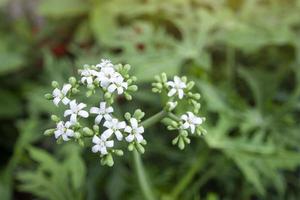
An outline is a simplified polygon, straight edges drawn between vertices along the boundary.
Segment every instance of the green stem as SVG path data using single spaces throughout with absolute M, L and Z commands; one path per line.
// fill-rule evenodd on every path
M 144 197 L 147 200 L 153 200 L 155 199 L 150 185 L 147 178 L 144 167 L 142 163 L 142 161 L 140 155 L 137 151 L 138 150 L 134 150 L 133 153 L 135 169 L 136 171 L 139 183 L 140 186 Z
M 206 160 L 206 156 L 203 156 L 194 163 L 193 163 L 191 167 L 183 178 L 178 182 L 174 188 L 171 193 L 170 198 L 171 199 L 173 200 L 178 198 L 178 197 L 185 189 L 190 183 L 193 179 L 196 174 L 202 166 L 204 163 L 205 158 Z
M 162 111 L 143 121 L 141 124 L 144 128 L 147 128 L 156 123 L 160 121 L 168 115 L 168 112 L 167 112 L 163 110 Z
M 144 197 L 147 200 L 155 200 L 154 193 L 153 195 L 152 189 L 148 181 L 146 173 L 141 159 L 140 154 L 136 151 L 138 150 L 134 150 L 133 153 L 134 163 L 135 167 L 135 171 L 136 171 L 140 187 Z M 145 128 L 149 127 L 154 124 L 162 120 L 162 119 L 168 115 L 168 113 L 164 110 L 160 112 L 147 119 L 140 124 Z

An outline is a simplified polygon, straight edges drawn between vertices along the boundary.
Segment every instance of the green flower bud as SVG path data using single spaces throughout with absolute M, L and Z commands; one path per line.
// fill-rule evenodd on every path
M 76 84 L 76 78 L 74 77 L 70 77 L 69 79 L 69 83 L 73 86 L 77 85 Z
M 131 143 L 128 145 L 128 149 L 129 151 L 133 151 L 134 149 L 134 147 L 133 143 Z
M 72 88 L 72 93 L 74 94 L 76 94 L 80 91 L 76 88 Z
M 161 92 L 160 91 L 160 90 L 156 88 L 152 88 L 152 92 L 157 93 Z
M 172 144 L 175 145 L 178 143 L 179 137 L 178 136 L 172 140 Z
M 183 150 L 185 148 L 185 144 L 183 139 L 184 138 L 180 137 L 178 143 L 178 145 L 179 149 Z
M 85 128 L 84 126 L 83 131 L 86 136 L 90 136 L 94 135 L 94 133 L 90 128 L 86 127 Z
M 118 149 L 112 151 L 118 156 L 123 156 L 124 154 L 125 153 L 121 150 L 116 150 Z
M 131 79 L 134 83 L 135 82 L 137 81 L 137 77 L 133 76 L 132 75 Z
M 131 114 L 128 112 L 126 112 L 124 116 L 127 121 L 129 121 L 131 117 Z
M 111 97 L 111 93 L 107 92 L 106 91 L 105 96 L 104 94 L 105 99 L 110 99 Z
M 86 92 L 86 97 L 88 97 L 92 96 L 93 92 L 94 91 L 90 90 Z
M 86 87 L 90 90 L 94 90 L 95 88 L 96 87 L 92 84 L 90 84 Z
M 187 82 L 187 78 L 188 77 L 184 76 L 182 78 L 181 76 L 181 80 L 184 82 Z
M 137 119 L 137 120 L 141 120 L 144 116 L 146 114 L 139 109 L 138 109 L 136 110 L 135 111 L 133 117 Z
M 75 133 L 74 131 L 74 136 L 77 140 L 78 139 L 82 136 L 81 135 L 80 133 L 76 131 Z
M 126 71 L 127 73 L 131 68 L 131 66 L 129 64 L 125 64 L 124 68 Z
M 84 141 L 82 139 L 78 139 L 78 144 L 83 147 L 85 146 Z
M 48 93 L 43 96 L 48 100 L 53 100 L 53 96 L 50 94 Z
M 145 150 L 144 148 L 140 143 L 136 143 L 136 148 L 139 153 L 144 154 Z
M 44 134 L 44 135 L 49 136 L 53 135 L 55 130 L 56 129 L 49 129 L 45 131 Z
M 52 81 L 51 85 L 52 85 L 53 88 L 58 88 L 59 86 L 58 82 L 56 81 Z
M 105 160 L 107 161 L 105 161 L 108 166 L 111 167 L 114 165 L 114 161 L 112 155 L 111 154 L 107 154 L 105 157 Z
M 134 92 L 138 90 L 138 86 L 136 85 L 132 85 L 128 87 L 128 90 Z
M 51 115 L 51 120 L 57 123 L 58 121 L 59 123 L 60 119 L 59 117 L 55 115 Z
M 160 76 L 156 75 L 154 78 L 157 82 L 161 82 L 161 80 Z
M 167 77 L 166 73 L 162 73 L 161 76 L 162 83 L 163 82 L 167 82 Z
M 187 85 L 186 89 L 189 90 L 190 90 L 194 87 L 195 83 L 194 81 L 190 81 Z
M 99 133 L 99 126 L 97 125 L 93 125 L 93 129 L 95 133 Z
M 127 101 L 128 99 L 128 101 L 132 100 L 132 96 L 126 92 L 124 92 L 124 95 Z

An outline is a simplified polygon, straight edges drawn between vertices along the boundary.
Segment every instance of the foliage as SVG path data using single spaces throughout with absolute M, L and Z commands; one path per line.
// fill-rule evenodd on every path
M 300 0 L 221 0 L 191 0 L 187 1 L 179 0 L 168 1 L 152 0 L 143 1 L 137 0 L 86 1 L 82 0 L 52 1 L 41 0 L 35 5 L 32 0 L 20 1 L 0 1 L 0 56 L 1 60 L 0 69 L 0 129 L 1 133 L 0 148 L 1 153 L 0 196 L 4 199 L 31 199 L 35 197 L 47 199 L 142 199 L 137 179 L 133 172 L 131 155 L 124 154 L 124 159 L 116 159 L 114 169 L 102 167 L 96 157 L 89 152 L 83 152 L 72 144 L 59 147 L 47 138 L 42 137 L 43 130 L 51 127 L 47 114 L 58 110 L 42 98 L 49 89 L 50 80 L 57 80 L 60 84 L 83 64 L 97 63 L 101 57 L 111 58 L 114 62 L 131 63 L 133 75 L 138 77 L 139 90 L 134 96 L 135 102 L 125 102 L 119 98 L 115 109 L 121 113 L 141 107 L 147 113 L 157 113 L 165 99 L 157 99 L 147 86 L 153 76 L 165 71 L 170 75 L 185 75 L 196 82 L 196 87 L 202 95 L 200 115 L 205 117 L 207 134 L 197 141 L 193 140 L 190 147 L 179 153 L 168 141 L 175 136 L 159 125 L 144 133 L 152 150 L 146 151 L 143 161 L 156 195 L 164 199 L 298 199 L 300 195 L 299 174 L 300 158 L 299 154 L 300 130 L 299 124 L 300 96 L 300 20 L 299 16 Z M 183 105 L 178 111 L 185 110 Z

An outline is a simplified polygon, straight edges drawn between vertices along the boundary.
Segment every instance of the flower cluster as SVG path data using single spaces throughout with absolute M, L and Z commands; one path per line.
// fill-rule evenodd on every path
M 93 153 L 99 153 L 101 159 L 101 163 L 109 166 L 113 165 L 113 159 L 112 154 L 123 155 L 123 151 L 117 148 L 119 142 L 126 142 L 130 151 L 135 148 L 141 152 L 144 152 L 143 145 L 147 144 L 143 137 L 144 127 L 138 124 L 144 115 L 142 111 L 136 110 L 133 116 L 128 118 L 128 114 L 126 114 L 126 121 L 119 120 L 114 113 L 114 109 L 112 105 L 116 96 L 123 95 L 130 101 L 132 95 L 128 94 L 137 90 L 137 86 L 133 84 L 136 78 L 128 75 L 130 69 L 130 65 L 113 65 L 110 60 L 102 59 L 100 63 L 96 65 L 84 65 L 83 69 L 79 70 L 80 77 L 78 81 L 73 77 L 69 78 L 69 83 L 64 84 L 60 90 L 59 85 L 55 80 L 52 84 L 54 88 L 53 92 L 45 95 L 47 99 L 52 100 L 56 106 L 63 106 L 65 109 L 63 116 L 66 120 L 62 120 L 57 116 L 53 114 L 52 118 L 56 123 L 56 128 L 47 130 L 44 134 L 51 135 L 53 133 L 58 142 L 68 141 L 72 139 L 82 145 L 86 144 L 84 138 L 90 138 L 93 145 L 91 149 Z M 89 103 L 77 102 L 76 95 L 79 95 L 80 90 L 87 90 L 86 95 L 88 98 L 94 94 L 100 99 L 98 106 L 88 106 Z M 81 120 L 93 117 L 94 124 L 92 128 L 84 126 L 85 123 Z
M 172 81 L 168 81 L 167 77 L 168 76 L 164 73 L 159 76 L 155 77 L 156 82 L 152 84 L 153 88 L 152 91 L 156 93 L 160 93 L 167 96 L 167 101 L 165 105 L 165 111 L 169 112 L 168 116 L 165 121 L 167 125 L 169 130 L 178 130 L 179 134 L 172 142 L 175 146 L 176 143 L 180 149 L 184 149 L 185 144 L 190 144 L 189 133 L 193 135 L 196 132 L 198 136 L 206 133 L 205 129 L 201 126 L 205 119 L 197 116 L 199 112 L 200 107 L 200 103 L 197 101 L 201 98 L 199 93 L 193 93 L 192 90 L 195 84 L 192 80 L 188 82 L 186 77 L 182 77 L 174 76 Z M 176 107 L 182 105 L 183 105 L 187 113 L 180 114 L 176 114 L 172 113 L 176 110 Z M 192 112 L 187 109 L 190 105 Z
M 49 100 L 53 101 L 54 105 L 64 107 L 63 116 L 59 117 L 53 114 L 51 118 L 56 124 L 56 128 L 46 130 L 45 135 L 53 135 L 58 142 L 63 142 L 71 140 L 77 142 L 81 145 L 92 144 L 91 151 L 100 155 L 102 165 L 112 166 L 114 162 L 113 157 L 114 154 L 119 156 L 123 155 L 122 144 L 126 144 L 129 151 L 136 150 L 141 153 L 145 151 L 144 147 L 146 144 L 143 134 L 146 128 L 161 121 L 164 122 L 169 130 L 178 130 L 178 135 L 171 143 L 177 144 L 180 149 L 184 148 L 186 144 L 190 143 L 189 135 L 192 134 L 202 135 L 206 131 L 201 127 L 205 119 L 197 116 L 200 108 L 199 100 L 200 94 L 191 92 L 194 85 L 193 81 L 188 82 L 186 77 L 180 77 L 176 76 L 169 82 L 165 73 L 155 77 L 156 81 L 153 85 L 153 92 L 161 93 L 167 101 L 165 103 L 164 109 L 155 115 L 142 122 L 145 113 L 138 109 L 132 114 L 126 112 L 123 119 L 118 115 L 113 106 L 115 100 L 121 94 L 128 100 L 132 99 L 131 92 L 137 91 L 137 87 L 134 83 L 136 78 L 129 75 L 130 65 L 114 65 L 110 60 L 102 59 L 100 63 L 95 65 L 84 65 L 82 69 L 78 70 L 80 78 L 70 77 L 68 83 L 63 84 L 62 87 L 55 81 L 52 82 L 53 92 L 44 96 Z M 178 106 L 185 109 L 178 109 L 186 113 L 176 113 Z M 90 120 L 93 122 L 92 127 L 87 126 Z M 82 90 L 86 97 L 82 99 Z

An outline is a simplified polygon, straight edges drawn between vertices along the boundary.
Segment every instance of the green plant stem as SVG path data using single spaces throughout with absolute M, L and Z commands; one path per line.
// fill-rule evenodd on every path
M 167 112 L 163 110 L 161 111 L 147 119 L 142 122 L 141 125 L 145 128 L 147 128 L 160 121 L 168 115 L 168 112 Z
M 202 166 L 206 158 L 206 156 L 203 156 L 194 163 L 193 163 L 191 167 L 183 178 L 178 182 L 174 188 L 171 193 L 170 198 L 171 199 L 173 200 L 178 198 L 178 197 L 185 189 L 190 183 L 196 174 Z
M 143 195 L 146 200 L 155 200 L 154 195 L 152 191 L 151 187 L 148 181 L 144 167 L 139 153 L 138 154 L 137 150 L 133 150 L 134 163 L 140 187 Z
M 148 180 L 140 155 L 137 151 L 138 150 L 133 150 L 133 154 L 135 169 L 138 179 L 141 190 L 143 195 L 146 200 L 155 200 L 155 198 L 151 187 Z M 160 121 L 169 114 L 167 112 L 163 110 L 163 111 L 160 112 L 147 119 L 140 124 L 145 128 L 149 127 L 154 124 Z

